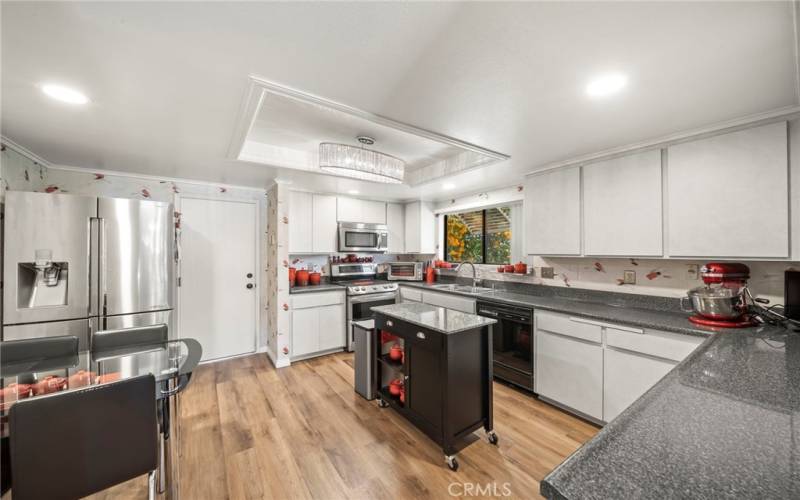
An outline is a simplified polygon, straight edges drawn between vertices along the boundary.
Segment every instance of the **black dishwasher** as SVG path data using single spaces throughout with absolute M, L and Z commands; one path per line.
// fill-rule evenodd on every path
M 495 377 L 530 391 L 534 390 L 533 359 L 533 313 L 532 309 L 491 302 L 479 302 L 477 304 L 477 314 L 498 320 L 493 330 L 493 368 Z

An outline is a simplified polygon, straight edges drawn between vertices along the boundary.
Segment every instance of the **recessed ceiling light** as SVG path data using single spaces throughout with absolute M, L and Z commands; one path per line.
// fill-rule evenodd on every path
M 359 191 L 354 189 L 348 191 L 348 194 L 355 195 L 359 194 Z
M 71 104 L 85 104 L 89 102 L 88 97 L 79 91 L 64 86 L 53 84 L 45 84 L 41 86 L 42 92 L 54 99 Z
M 589 83 L 586 88 L 586 93 L 592 97 L 604 97 L 615 93 L 624 88 L 627 84 L 627 78 L 624 74 L 614 73 L 600 76 Z
M 451 190 L 456 188 L 455 184 L 451 183 L 446 183 L 442 185 L 442 188 L 445 190 Z

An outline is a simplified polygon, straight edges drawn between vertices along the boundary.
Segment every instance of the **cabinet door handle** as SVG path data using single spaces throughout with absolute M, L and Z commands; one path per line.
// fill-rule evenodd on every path
M 426 337 L 425 333 L 420 331 L 416 333 L 417 338 L 422 339 L 424 340 Z
M 386 325 L 390 327 L 395 325 L 393 323 L 391 320 L 387 320 Z

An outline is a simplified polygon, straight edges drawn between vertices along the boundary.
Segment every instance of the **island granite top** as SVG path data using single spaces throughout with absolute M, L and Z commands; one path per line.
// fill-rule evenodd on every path
M 372 307 L 372 311 L 445 334 L 453 334 L 497 323 L 494 319 L 427 304 L 410 302 Z

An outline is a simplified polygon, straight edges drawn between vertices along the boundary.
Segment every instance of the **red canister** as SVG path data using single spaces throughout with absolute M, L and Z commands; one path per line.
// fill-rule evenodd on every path
M 295 286 L 296 274 L 296 268 L 290 266 L 288 270 L 289 274 L 289 281 L 290 287 Z
M 300 269 L 296 271 L 295 278 L 295 282 L 296 286 L 307 286 L 309 281 L 309 271 Z
M 321 282 L 321 273 L 317 272 L 311 272 L 313 273 L 309 273 L 309 283 L 312 285 L 319 285 Z
M 401 361 L 403 357 L 403 348 L 399 344 L 395 343 L 391 348 L 389 352 L 389 356 L 392 361 Z

